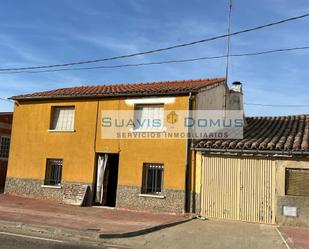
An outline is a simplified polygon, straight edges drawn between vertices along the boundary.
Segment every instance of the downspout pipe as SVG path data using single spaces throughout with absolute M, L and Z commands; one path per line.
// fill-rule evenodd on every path
M 95 131 L 94 141 L 93 145 L 94 153 L 96 153 L 96 149 L 97 135 L 98 128 L 99 114 L 99 99 L 97 99 L 96 102 L 96 113 L 95 126 L 94 133 Z
M 99 117 L 99 99 L 97 99 L 96 102 L 96 112 L 95 123 L 94 132 L 93 149 L 94 155 L 93 180 L 92 186 L 91 197 L 89 201 L 88 205 L 90 206 L 95 202 L 96 188 L 97 170 L 97 159 L 98 161 L 97 154 L 97 150 L 96 146 L 97 142 L 97 136 Z
M 190 161 L 191 145 L 191 139 L 187 138 L 186 141 L 186 154 L 185 173 L 185 196 L 184 211 L 186 212 L 190 212 L 190 195 L 191 197 L 190 190 L 190 164 L 189 159 Z M 192 116 L 191 115 L 192 107 L 192 92 L 190 92 L 188 98 L 188 108 L 187 106 L 188 113 L 188 117 Z M 188 126 L 187 129 L 187 135 L 190 131 L 190 129 Z

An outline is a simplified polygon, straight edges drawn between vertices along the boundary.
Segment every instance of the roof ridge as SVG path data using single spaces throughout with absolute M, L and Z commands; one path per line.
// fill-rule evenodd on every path
M 116 82 L 108 84 L 104 83 L 105 84 L 89 85 L 83 85 L 70 87 L 62 88 L 58 88 L 61 89 L 65 89 L 81 87 L 90 87 L 111 86 L 120 85 L 124 86 L 131 85 L 129 86 L 135 85 L 139 85 L 158 84 L 179 83 L 195 82 L 210 81 L 223 81 L 226 79 L 223 77 L 218 77 L 214 78 L 203 78 L 193 79 L 175 80 L 166 80 L 158 81 L 140 82 L 132 82 L 128 83 Z

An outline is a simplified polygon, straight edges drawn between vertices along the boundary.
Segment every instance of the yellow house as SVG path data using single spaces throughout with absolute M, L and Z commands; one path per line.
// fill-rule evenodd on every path
M 241 101 L 234 101 L 236 94 L 228 89 L 224 79 L 211 79 L 191 80 L 134 84 L 122 84 L 76 87 L 16 96 L 12 98 L 15 102 L 10 154 L 5 193 L 24 195 L 40 198 L 47 198 L 62 201 L 66 198 L 73 199 L 82 198 L 87 205 L 99 205 L 114 206 L 123 208 L 140 209 L 181 213 L 192 210 L 195 188 L 193 181 L 195 167 L 191 167 L 190 139 L 151 139 L 115 138 L 106 134 L 102 128 L 105 123 L 103 116 L 108 112 L 113 111 L 119 115 L 125 111 L 139 111 L 141 116 L 155 117 L 166 123 L 162 113 L 171 113 L 169 117 L 170 124 L 177 120 L 172 111 L 183 110 L 187 111 L 201 108 L 206 110 L 239 109 Z M 131 134 L 145 134 L 147 131 L 140 131 L 130 130 Z M 157 134 L 165 133 L 159 128 L 150 132 Z M 84 187 L 88 187 L 87 194 Z

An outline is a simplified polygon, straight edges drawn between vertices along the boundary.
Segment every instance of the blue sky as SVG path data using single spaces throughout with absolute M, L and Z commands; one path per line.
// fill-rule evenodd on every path
M 207 0 L 155 0 L 94 0 L 90 1 L 74 0 L 52 0 L 47 1 L 2 0 L 0 11 L 0 67 L 32 66 L 46 64 L 61 63 L 107 57 L 142 51 L 201 39 L 220 34 L 226 33 L 227 13 L 227 0 Z M 225 59 L 203 61 L 180 64 L 171 64 L 120 69 L 107 69 L 35 74 L 0 74 L 0 98 L 20 94 L 72 86 L 138 82 L 217 77 L 225 77 Z M 309 50 L 252 57 L 231 58 L 229 83 L 236 80 L 243 82 L 244 88 L 245 102 L 271 104 L 309 104 L 308 70 Z M 309 46 L 309 18 L 304 19 L 267 29 L 232 37 L 231 42 L 231 53 L 251 52 L 286 47 Z M 243 29 L 309 12 L 309 0 L 292 1 L 288 0 L 233 0 L 232 31 Z M 163 53 L 104 63 L 110 65 L 129 63 L 134 63 L 217 55 L 225 54 L 226 40 L 218 40 L 211 42 Z M 309 113 L 309 107 L 298 108 L 245 106 L 246 115 L 279 115 Z M 12 111 L 13 107 L 11 103 L 0 101 L 0 111 Z

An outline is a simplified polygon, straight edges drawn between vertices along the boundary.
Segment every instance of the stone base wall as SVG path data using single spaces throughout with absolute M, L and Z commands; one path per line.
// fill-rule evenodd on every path
M 85 183 L 81 183 L 63 182 L 60 188 L 54 188 L 42 187 L 44 180 L 43 180 L 16 178 L 7 177 L 4 191 L 5 193 L 19 195 L 42 199 L 49 199 L 54 200 L 62 203 L 65 196 L 65 190 L 67 189 L 71 192 L 75 193 L 79 193 L 81 186 L 85 185 L 89 185 L 89 190 L 87 194 L 86 198 L 83 204 L 89 206 L 92 202 L 92 193 L 93 185 Z
M 183 213 L 185 200 L 185 192 L 178 190 L 166 189 L 162 195 L 165 198 L 160 198 L 148 196 L 140 196 L 141 192 L 141 188 L 136 186 L 130 186 L 118 185 L 117 190 L 117 196 L 116 207 L 123 208 L 133 209 L 138 210 L 146 210 L 160 212 Z
M 180 214 L 184 212 L 185 192 L 178 190 L 166 189 L 160 198 L 148 196 L 140 196 L 141 191 L 140 187 L 118 185 L 117 190 L 117 194 L 116 207 L 139 210 L 146 210 L 160 212 L 167 212 Z M 5 188 L 5 193 L 18 195 L 31 197 L 41 199 L 50 199 L 59 202 L 64 202 L 65 193 L 65 189 L 69 189 L 69 193 L 79 193 L 79 188 L 87 183 L 81 183 L 63 182 L 61 188 L 54 188 L 42 187 L 44 180 L 27 179 L 19 178 L 15 178 L 7 177 Z M 84 205 L 88 206 L 92 204 L 93 188 L 89 183 L 89 190 Z
M 305 226 L 309 227 L 309 197 L 291 196 L 277 196 L 276 218 L 276 222 L 281 225 L 303 226 Z M 283 212 L 283 208 L 284 206 L 295 207 L 297 208 L 297 217 L 284 216 Z

